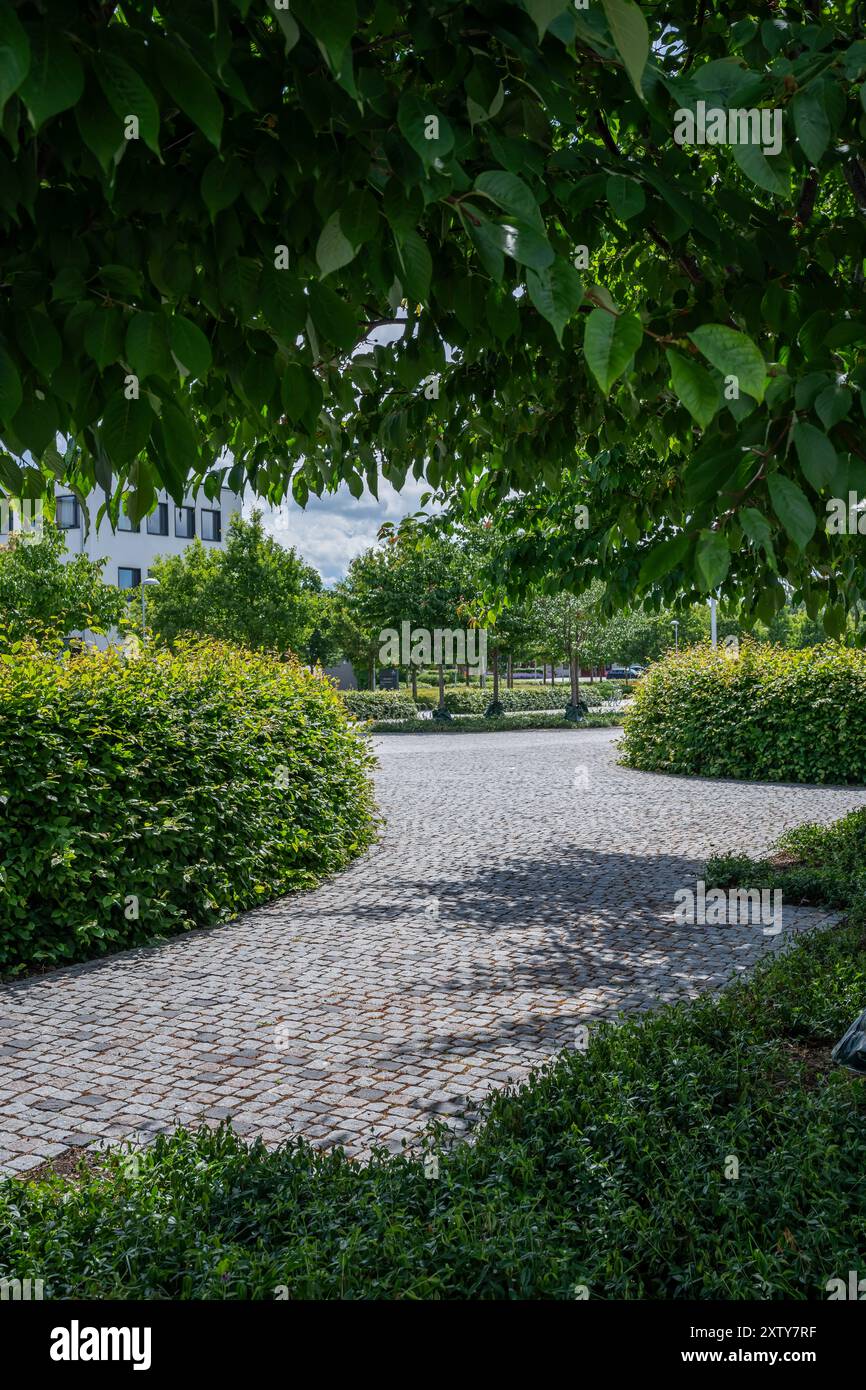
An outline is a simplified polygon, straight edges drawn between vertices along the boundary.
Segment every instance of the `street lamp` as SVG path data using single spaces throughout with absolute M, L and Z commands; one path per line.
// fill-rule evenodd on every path
M 151 577 L 145 577 L 142 582 L 141 588 L 142 602 L 142 639 L 143 645 L 146 645 L 147 639 L 146 616 L 146 590 L 147 586 L 153 586 L 159 583 L 158 579 Z
M 679 654 L 678 653 L 678 636 L 679 620 L 673 620 L 671 624 L 674 629 L 675 637 L 675 653 Z

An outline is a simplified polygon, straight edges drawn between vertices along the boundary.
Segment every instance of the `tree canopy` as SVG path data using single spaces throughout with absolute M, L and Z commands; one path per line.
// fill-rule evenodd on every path
M 106 560 L 91 560 L 85 553 L 64 557 L 67 549 L 63 532 L 47 519 L 40 521 L 41 532 L 14 531 L 0 548 L 0 647 L 29 638 L 58 643 L 76 631 L 105 632 L 120 621 L 126 610 L 126 598 L 116 587 L 106 584 L 102 575 Z
M 749 4 L 602 0 L 582 8 L 559 0 L 392 3 L 388 0 L 168 0 L 157 8 L 144 1 L 0 0 L 0 483 L 17 494 L 60 476 L 83 496 L 96 481 L 135 518 L 150 509 L 161 484 L 178 500 L 188 484 L 250 486 L 274 503 L 291 491 L 299 503 L 345 481 L 356 496 L 383 476 L 399 487 L 411 468 L 466 514 L 493 513 L 515 492 L 554 510 L 528 529 L 529 564 L 547 565 L 562 546 L 561 500 L 578 494 L 589 512 L 569 584 L 585 588 L 602 568 L 610 598 L 737 593 L 746 609 L 770 621 L 790 590 L 833 632 L 845 629 L 845 607 L 864 596 L 858 532 L 826 528 L 827 499 L 866 491 L 864 245 L 866 234 L 866 50 L 859 2 Z M 758 118 L 743 144 L 700 116 L 740 111 Z

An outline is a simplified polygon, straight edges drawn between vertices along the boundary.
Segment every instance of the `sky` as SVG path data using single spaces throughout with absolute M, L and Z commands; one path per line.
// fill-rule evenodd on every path
M 398 522 L 402 517 L 419 510 L 421 493 L 430 491 L 429 484 L 409 477 L 400 493 L 380 477 L 378 502 L 367 490 L 359 499 L 354 498 L 344 484 L 335 494 L 326 494 L 320 499 L 311 494 L 305 510 L 290 497 L 279 510 L 263 509 L 265 530 L 286 547 L 294 546 L 303 558 L 320 572 L 325 585 L 329 586 L 344 576 L 351 559 L 376 543 L 378 528 L 386 521 Z M 246 515 L 259 503 L 247 499 L 243 508 Z

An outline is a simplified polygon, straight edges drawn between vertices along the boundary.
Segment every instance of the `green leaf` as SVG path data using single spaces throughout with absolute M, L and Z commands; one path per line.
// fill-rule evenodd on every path
M 853 397 L 851 391 L 842 386 L 831 384 L 820 393 L 815 401 L 815 409 L 825 429 L 829 431 L 836 424 L 849 414 L 853 401 Z
M 163 401 L 160 421 L 162 434 L 167 455 L 179 478 L 186 478 L 195 467 L 199 456 L 199 448 L 195 430 L 187 415 L 173 401 Z
M 101 371 L 122 357 L 124 346 L 124 316 L 119 308 L 96 307 L 87 322 L 84 334 L 84 345 L 87 352 L 94 360 Z
M 408 298 L 422 304 L 428 304 L 432 271 L 432 259 L 426 244 L 417 232 L 409 230 L 397 236 L 397 245 L 402 269 L 401 280 Z
M 184 316 L 176 313 L 171 320 L 169 326 L 169 343 L 174 356 L 189 375 L 200 381 L 207 374 L 212 362 L 212 354 L 210 344 L 206 336 L 196 323 Z
M 814 84 L 795 95 L 791 104 L 795 131 L 801 147 L 809 163 L 818 166 L 830 142 L 831 129 L 824 103 L 821 86 Z
M 526 10 L 534 21 L 538 31 L 539 43 L 543 38 L 552 21 L 571 6 L 561 0 L 524 0 Z
M 90 77 L 84 95 L 75 107 L 75 118 L 82 139 L 95 156 L 103 171 L 107 171 L 124 140 L 124 130 L 122 124 L 107 104 L 102 92 Z
M 277 8 L 273 0 L 267 0 L 267 6 L 274 16 L 283 34 L 285 42 L 284 56 L 288 55 L 300 39 L 300 30 L 289 10 L 285 8 Z
M 293 0 L 293 8 L 298 19 L 319 42 L 327 56 L 332 72 L 339 73 L 342 67 L 344 55 L 358 27 L 357 9 L 354 0 Z
M 645 554 L 641 564 L 638 583 L 643 588 L 653 583 L 676 568 L 687 553 L 690 544 L 688 536 L 684 533 L 675 536 L 655 546 Z
M 757 347 L 747 335 L 723 325 L 709 324 L 697 328 L 688 335 L 702 353 L 724 376 L 736 376 L 740 390 L 752 396 L 760 403 L 763 399 L 767 369 L 763 358 Z
M 668 348 L 666 355 L 670 367 L 674 391 L 701 428 L 705 429 L 717 412 L 720 402 L 720 395 L 718 385 L 703 366 Z
M 799 422 L 793 426 L 792 437 L 798 456 L 802 471 L 817 492 L 833 480 L 838 464 L 835 448 L 825 434 L 809 423 Z
M 509 215 L 521 223 L 536 230 L 542 237 L 546 236 L 545 224 L 535 197 L 526 184 L 519 177 L 507 172 L 499 170 L 481 173 L 475 180 L 475 189 L 491 199 Z
M 764 515 L 756 509 L 748 507 L 740 510 L 738 514 L 743 529 L 748 537 L 757 545 L 762 547 L 770 553 L 772 549 L 772 530 Z
M 799 549 L 803 551 L 816 530 L 816 519 L 812 508 L 804 493 L 793 481 L 778 473 L 773 473 L 768 476 L 768 488 L 773 508 L 786 531 Z
M 310 315 L 317 333 L 326 341 L 345 351 L 351 350 L 358 337 L 358 321 L 356 311 L 327 286 L 319 282 L 313 282 L 309 288 L 309 303 Z
M 639 97 L 643 100 L 641 81 L 649 54 L 649 37 L 647 25 L 641 10 L 632 0 L 603 0 L 603 7 L 614 44 L 622 59 L 627 72 Z
M 600 308 L 596 308 L 588 315 L 584 336 L 584 351 L 587 364 L 598 382 L 605 396 L 609 395 L 612 384 L 625 370 L 643 340 L 643 327 L 636 315 L 628 313 L 615 316 Z
M 322 279 L 331 273 L 352 261 L 357 251 L 341 230 L 340 213 L 334 212 L 325 224 L 319 237 L 316 248 L 316 259 Z
M 339 213 L 339 225 L 344 235 L 356 250 L 376 235 L 380 224 L 379 211 L 375 198 L 366 190 L 357 190 L 349 194 Z
M 205 169 L 201 181 L 201 193 L 213 222 L 218 213 L 231 205 L 239 195 L 242 188 L 241 167 L 238 160 L 234 157 L 224 160 L 218 157 L 210 162 Z
M 426 169 L 436 161 L 444 159 L 453 149 L 454 133 L 448 120 L 439 113 L 431 101 L 423 99 L 414 92 L 405 92 L 400 99 L 398 107 L 398 125 L 402 134 L 421 159 Z
M 747 144 L 732 144 L 730 148 L 734 161 L 752 182 L 770 192 L 784 197 L 789 191 L 789 181 L 772 165 L 759 147 Z
M 9 423 L 21 405 L 23 395 L 22 384 L 15 364 L 4 348 L 0 344 L 0 422 Z
M 46 379 L 59 367 L 62 356 L 62 341 L 59 334 L 47 314 L 40 310 L 22 310 L 15 315 L 15 325 L 18 345 L 28 359 Z
M 30 45 L 26 34 L 10 6 L 4 0 L 0 5 L 0 116 L 8 99 L 22 84 L 29 72 L 31 61 Z
M 695 567 L 700 589 L 707 593 L 716 590 L 726 577 L 730 566 L 730 553 L 727 541 L 724 535 L 718 532 L 701 530 L 695 553 Z
M 613 212 L 621 221 L 626 221 L 644 211 L 646 199 L 642 186 L 636 179 L 622 175 L 610 175 L 606 181 L 606 196 Z
M 541 314 L 552 326 L 561 346 L 564 327 L 577 313 L 583 298 L 583 286 L 581 278 L 571 262 L 558 256 L 551 266 L 539 272 L 529 269 L 527 273 L 527 288 L 530 299 Z
M 717 444 L 710 446 L 710 451 L 704 452 L 705 445 L 690 460 L 683 475 L 683 482 L 687 505 L 696 506 L 721 495 L 734 475 L 742 459 L 742 451 L 737 448 L 720 449 Z
M 307 312 L 307 302 L 295 277 L 289 269 L 278 269 L 270 262 L 264 269 L 262 279 L 263 310 L 268 323 L 279 338 L 287 347 L 292 346 L 304 328 Z
M 493 243 L 500 250 L 520 264 L 528 266 L 537 271 L 544 270 L 554 262 L 555 254 L 548 240 L 533 228 L 517 222 L 510 222 L 505 224 L 493 223 L 488 224 Z
M 100 437 L 104 450 L 116 468 L 132 462 L 145 446 L 154 422 L 154 417 L 146 398 L 128 400 L 120 389 L 112 398 L 105 410 L 100 428 Z
M 223 123 L 223 107 L 214 85 L 206 74 L 176 37 L 170 42 L 161 40 L 154 45 L 160 81 L 179 108 L 192 120 L 216 149 L 220 148 Z
M 469 220 L 465 224 L 483 267 L 497 284 L 501 284 L 504 274 L 504 257 L 500 246 L 501 238 L 498 227 L 494 229 L 494 224 L 484 220 L 477 224 L 475 220 Z
M 84 91 L 84 70 L 72 45 L 64 36 L 45 23 L 33 28 L 31 35 L 31 62 L 28 74 L 20 87 L 20 95 L 28 110 L 34 129 L 38 129 L 51 117 L 75 105 Z
M 141 137 L 152 151 L 159 156 L 159 111 L 155 98 L 147 85 L 126 61 L 116 55 L 101 50 L 95 69 L 97 78 L 112 109 L 121 122 L 125 123 L 127 117 L 133 115 L 137 117 Z
M 126 358 L 134 373 L 143 378 L 154 375 L 168 379 L 175 374 L 169 351 L 165 323 L 159 314 L 152 312 L 137 312 L 130 318 L 126 333 Z
M 305 364 L 291 363 L 286 366 L 280 383 L 281 399 L 284 411 L 292 423 L 301 425 L 310 433 L 314 430 L 323 401 L 323 393 L 320 383 L 313 373 Z

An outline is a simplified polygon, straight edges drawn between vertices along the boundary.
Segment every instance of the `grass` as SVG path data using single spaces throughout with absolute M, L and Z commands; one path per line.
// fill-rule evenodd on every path
M 295 1140 L 270 1153 L 259 1143 L 248 1146 L 227 1128 L 159 1137 L 134 1174 L 116 1152 L 70 1176 L 0 1183 L 0 1277 L 41 1277 L 51 1298 L 252 1299 L 293 1298 L 354 1299 L 570 1299 L 581 1285 L 596 1299 L 825 1299 L 827 1281 L 862 1266 L 866 1235 L 866 1081 L 833 1065 L 829 1050 L 862 1008 L 866 994 L 866 911 L 857 902 L 844 925 L 808 935 L 721 993 L 593 1029 L 587 1051 L 566 1050 L 525 1085 L 496 1094 L 483 1111 L 472 1142 L 451 1142 L 443 1129 L 431 1131 L 427 1148 L 439 1155 L 439 1177 L 427 1178 L 419 1157 L 378 1154 L 366 1165 Z M 848 863 L 847 826 L 834 832 L 795 832 L 815 871 Z

